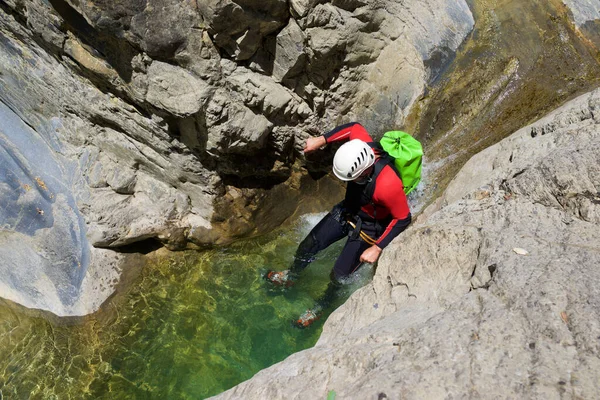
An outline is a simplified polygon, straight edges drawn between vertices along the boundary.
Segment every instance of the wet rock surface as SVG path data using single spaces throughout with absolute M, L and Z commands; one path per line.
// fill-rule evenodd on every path
M 439 202 L 431 205 L 382 255 L 372 283 L 359 290 L 329 318 L 315 348 L 298 353 L 215 398 L 321 398 L 333 391 L 341 398 L 439 398 L 456 397 L 559 398 L 563 396 L 594 398 L 599 396 L 598 380 L 600 327 L 596 322 L 600 316 L 599 288 L 600 224 L 600 121 L 597 114 L 600 90 L 582 96 L 471 158 L 452 181 Z

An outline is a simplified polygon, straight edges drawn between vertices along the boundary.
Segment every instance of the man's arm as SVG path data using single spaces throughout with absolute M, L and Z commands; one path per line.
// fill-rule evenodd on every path
M 347 124 L 341 125 L 335 128 L 327 133 L 323 135 L 327 143 L 329 143 L 348 140 L 359 139 L 365 142 L 371 142 L 373 141 L 371 137 L 366 130 L 361 124 L 356 122 L 352 122 Z
M 327 144 L 326 140 L 324 136 L 320 136 L 316 137 L 309 137 L 307 140 L 306 145 L 305 143 L 304 153 L 309 153 L 315 151 L 324 146 Z
M 376 243 L 376 245 L 383 249 L 396 237 L 406 229 L 410 225 L 412 218 L 410 214 L 407 217 L 401 220 L 399 219 L 393 219 L 388 226 Z
M 360 259 L 361 262 L 374 263 L 376 262 L 380 255 L 382 250 L 379 246 L 375 245 L 373 245 L 367 249 L 361 254 Z
M 309 153 L 315 151 L 329 143 L 338 141 L 360 139 L 366 142 L 373 142 L 372 138 L 361 124 L 354 122 L 342 125 L 341 125 L 328 132 L 321 136 L 315 137 L 309 137 L 305 145 L 304 152 Z
M 408 217 L 402 220 L 395 219 L 391 221 L 384 233 L 377 242 L 363 252 L 360 257 L 360 261 L 363 262 L 373 263 L 377 261 L 382 251 L 390 242 L 410 225 L 411 221 L 411 216 L 409 213 Z

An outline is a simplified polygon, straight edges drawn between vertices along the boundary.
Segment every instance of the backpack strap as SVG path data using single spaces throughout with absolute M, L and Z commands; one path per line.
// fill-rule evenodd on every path
M 367 144 L 376 151 L 378 158 L 376 158 L 374 165 L 374 171 L 370 178 L 370 181 L 368 182 L 364 192 L 366 196 L 371 204 L 375 189 L 375 183 L 379 174 L 383 169 L 388 164 L 393 167 L 396 172 L 397 171 L 394 165 L 394 161 L 392 157 L 386 152 L 378 142 L 368 142 Z
M 369 146 L 377 152 L 378 157 L 375 162 L 374 166 L 374 170 L 366 187 L 363 193 L 364 193 L 365 199 L 373 208 L 375 223 L 376 238 L 380 235 L 379 231 L 382 231 L 386 228 L 381 226 L 377 219 L 377 208 L 373 201 L 373 197 L 375 190 L 377 177 L 386 166 L 389 165 L 399 177 L 401 176 L 395 166 L 394 158 L 391 156 L 384 150 L 379 142 L 368 142 Z

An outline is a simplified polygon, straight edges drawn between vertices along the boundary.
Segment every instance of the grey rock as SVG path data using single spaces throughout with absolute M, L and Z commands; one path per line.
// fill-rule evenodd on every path
M 195 29 L 191 31 L 187 39 L 187 44 L 176 52 L 174 59 L 181 66 L 191 71 L 196 75 L 209 82 L 215 84 L 220 80 L 221 76 L 220 62 L 221 58 L 219 54 L 218 50 L 212 42 L 206 30 L 199 31 Z
M 198 9 L 207 22 L 210 33 L 214 36 L 215 44 L 237 60 L 245 60 L 251 57 L 259 47 L 262 39 L 269 34 L 284 26 L 288 19 L 287 1 L 279 0 L 234 2 L 229 0 L 223 1 L 210 0 L 198 2 Z
M 320 4 L 313 8 L 299 24 L 307 38 L 307 75 L 316 86 L 328 90 L 324 105 L 327 110 L 337 110 L 330 114 L 326 110 L 326 118 L 335 119 L 335 114 L 341 112 L 347 115 L 350 120 L 361 120 L 372 132 L 382 126 L 401 126 L 415 101 L 423 94 L 430 70 L 424 67 L 423 60 L 428 60 L 440 48 L 447 48 L 450 52 L 455 51 L 474 24 L 473 17 L 466 3 L 461 1 L 445 2 L 438 1 L 426 2 L 411 1 L 399 3 L 376 1 L 363 6 L 339 8 L 331 4 Z M 313 98 L 315 103 L 321 99 Z
M 121 194 L 113 188 L 109 190 L 98 190 L 93 193 L 90 202 L 99 205 L 97 212 L 90 215 L 91 223 L 88 230 L 92 245 L 96 247 L 117 247 L 126 245 L 150 238 L 155 238 L 162 235 L 168 236 L 168 234 L 191 209 L 189 197 L 164 183 L 158 182 L 143 173 L 138 172 L 134 196 Z
M 384 250 L 372 282 L 354 293 L 349 300 L 330 316 L 315 347 L 293 355 L 215 398 L 324 398 L 332 390 L 341 398 L 465 398 L 559 398 L 566 393 L 582 398 L 597 398 L 600 394 L 598 382 L 600 324 L 600 272 L 597 267 L 600 258 L 599 201 L 587 192 L 599 189 L 600 124 L 589 116 L 600 95 L 599 89 L 574 100 L 532 125 L 524 128 L 472 158 L 450 184 L 441 203 L 430 206 L 416 222 Z M 586 202 L 568 202 L 574 198 L 585 198 Z M 517 248 L 527 249 L 527 254 L 513 251 Z
M 214 90 L 210 85 L 183 69 L 162 62 L 154 61 L 148 69 L 147 76 L 148 82 L 146 100 L 151 104 L 157 108 L 175 116 L 184 117 L 197 113 L 210 98 Z
M 282 119 L 285 120 L 293 120 L 299 109 L 303 105 L 306 114 L 306 103 L 297 95 L 292 91 L 280 85 L 272 78 L 254 73 L 243 68 L 239 68 L 226 80 L 230 85 L 231 90 L 241 96 L 245 105 L 250 108 L 258 111 L 272 120 Z
M 503 189 L 510 193 L 525 194 L 529 197 L 546 205 L 569 210 L 574 214 L 578 214 L 578 210 L 569 208 L 569 200 L 579 195 L 580 198 L 596 192 L 595 183 L 599 174 L 597 163 L 596 145 L 592 139 L 589 148 L 574 149 L 572 143 L 575 137 L 582 140 L 593 138 L 598 123 L 593 117 L 593 112 L 600 100 L 599 92 L 593 92 L 586 96 L 582 96 L 564 106 L 555 112 L 543 118 L 531 127 L 524 128 L 502 142 L 483 151 L 479 156 L 468 161 L 461 176 L 456 177 L 447 188 L 443 197 L 444 203 L 456 202 L 464 192 L 472 192 L 485 185 L 498 186 L 504 183 Z M 565 165 L 541 163 L 533 169 L 532 164 L 552 155 L 560 156 Z M 546 179 L 551 178 L 552 182 L 541 182 L 541 174 Z M 504 182 L 507 176 L 515 177 L 514 180 Z
M 44 41 L 57 50 L 62 48 L 67 35 L 60 29 L 60 28 L 64 21 L 60 15 L 46 2 L 42 1 L 33 1 L 27 3 L 27 21 L 34 30 L 39 33 Z M 18 6 L 22 7 L 26 5 L 18 1 L 17 4 L 11 5 L 14 8 Z
M 123 38 L 152 56 L 164 59 L 173 57 L 176 51 L 187 44 L 187 36 L 192 28 L 198 24 L 198 16 L 194 6 L 191 2 L 182 2 L 170 0 L 130 1 L 94 2 L 82 2 L 70 0 L 68 2 L 78 13 L 82 15 L 90 26 L 98 31 Z M 68 8 L 63 6 L 65 12 L 69 12 Z M 70 12 L 74 19 L 74 13 Z
M 280 82 L 287 78 L 298 75 L 302 70 L 306 61 L 305 40 L 306 40 L 302 31 L 295 20 L 291 19 L 288 24 L 277 36 L 274 62 L 272 74 L 275 80 Z
M 126 5 L 133 4 L 135 8 L 145 3 L 143 11 L 136 13 L 131 20 L 131 32 L 140 42 L 143 51 L 151 56 L 163 58 L 170 58 L 183 47 L 187 46 L 188 36 L 192 28 L 198 25 L 198 16 L 194 6 L 195 2 L 187 1 L 161 0 L 151 0 L 146 2 L 121 2 Z M 110 2 L 110 8 L 116 7 L 114 3 Z M 102 16 L 106 15 L 103 11 Z
M 309 10 L 316 6 L 318 4 L 318 0 L 290 0 L 290 11 L 295 18 L 302 18 L 306 16 Z
M 3 205 L 0 215 L 0 225 L 3 229 L 0 244 L 2 281 L 0 285 L 3 296 L 30 307 L 52 309 L 58 314 L 69 314 L 84 309 L 88 312 L 92 310 L 78 303 L 79 288 L 88 268 L 91 250 L 85 235 L 85 221 L 78 208 L 77 200 L 71 190 L 81 186 L 76 178 L 76 163 L 61 154 L 60 142 L 56 136 L 57 120 L 49 121 L 36 120 L 35 123 L 42 122 L 46 125 L 38 125 L 39 133 L 26 124 L 15 112 L 0 101 L 0 119 L 2 123 L 0 130 L 0 197 Z
M 123 194 L 133 194 L 135 191 L 135 187 L 137 179 L 136 171 L 126 166 L 125 167 L 121 167 L 117 164 L 109 168 L 113 171 L 111 175 L 107 177 L 107 183 L 116 193 Z
M 185 152 L 182 144 L 169 138 L 160 124 L 161 118 L 145 118 L 133 107 L 114 96 L 103 93 L 47 55 L 32 41 L 25 43 L 30 34 L 4 13 L 0 13 L 1 27 L 15 31 L 22 40 L 2 35 L 0 63 L 4 66 L 0 78 L 4 89 L 0 95 L 1 121 L 3 183 L 0 196 L 6 201 L 0 217 L 5 233 L 0 244 L 3 262 L 2 296 L 30 307 L 48 310 L 58 315 L 80 315 L 92 312 L 112 293 L 114 284 L 107 285 L 119 276 L 124 258 L 112 251 L 99 249 L 93 246 L 120 246 L 156 237 L 168 244 L 174 231 L 195 228 L 209 228 L 216 182 L 192 154 Z M 106 274 L 93 280 L 88 274 Z M 93 283 L 107 282 L 101 288 Z M 35 58 L 22 55 L 37 54 Z
M 239 154 L 250 153 L 263 148 L 266 139 L 272 128 L 272 125 L 265 116 L 254 112 L 250 109 L 242 104 L 230 101 L 229 96 L 224 91 L 219 91 L 210 100 L 207 110 L 209 114 L 207 119 L 208 133 L 207 151 L 211 151 L 223 153 L 234 153 Z
M 580 27 L 589 21 L 600 20 L 600 4 L 593 0 L 565 0 L 564 3 L 569 7 L 572 12 L 575 23 Z

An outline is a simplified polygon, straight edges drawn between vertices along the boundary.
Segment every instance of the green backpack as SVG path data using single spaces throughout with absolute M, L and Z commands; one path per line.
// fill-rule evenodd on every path
M 383 136 L 379 142 L 381 146 L 394 160 L 395 166 L 399 173 L 404 186 L 405 193 L 408 194 L 416 188 L 421 178 L 421 173 L 423 150 L 420 142 L 408 134 L 402 131 L 388 131 Z

